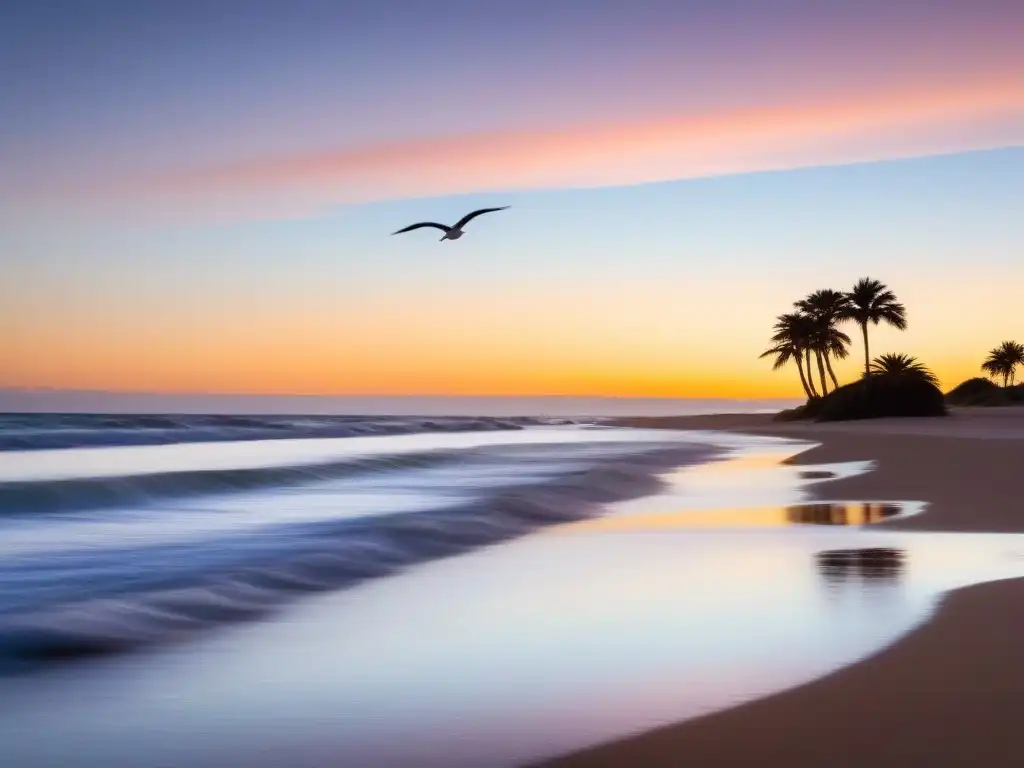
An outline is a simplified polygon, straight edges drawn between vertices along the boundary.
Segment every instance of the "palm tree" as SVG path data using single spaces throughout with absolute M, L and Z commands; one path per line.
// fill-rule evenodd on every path
M 809 398 L 818 397 L 812 382 L 804 372 L 804 354 L 808 355 L 808 375 L 809 371 L 809 359 L 811 338 L 810 325 L 804 316 L 794 313 L 779 315 L 774 326 L 775 332 L 771 338 L 775 345 L 758 356 L 762 358 L 774 356 L 773 370 L 779 370 L 792 360 L 796 363 L 803 388 Z
M 1004 388 L 1014 382 L 1017 364 L 1024 366 L 1024 345 L 1011 341 L 1004 341 L 1000 346 L 991 350 L 980 368 L 993 376 L 1002 376 Z
M 1008 384 L 1012 386 L 1015 382 L 1016 367 L 1019 365 L 1024 366 L 1024 345 L 1017 342 L 1010 341 L 1001 343 L 1000 349 L 1002 349 L 1010 367 L 1008 378 Z
M 1007 386 L 1011 371 L 1011 367 L 1007 358 L 999 347 L 990 351 L 988 356 L 982 364 L 981 369 L 993 378 L 1001 376 L 1003 380 L 1003 387 Z
M 815 396 L 811 391 L 804 373 L 802 362 L 802 350 L 791 342 L 783 342 L 775 345 L 758 356 L 762 358 L 774 355 L 773 370 L 779 370 L 792 360 L 796 363 L 801 383 L 807 397 L 810 398 Z
M 899 330 L 905 330 L 907 326 L 906 310 L 903 304 L 897 301 L 895 294 L 880 281 L 869 278 L 861 278 L 846 296 L 848 303 L 841 309 L 841 319 L 852 320 L 861 326 L 864 344 L 865 375 L 870 375 L 871 370 L 868 337 L 868 325 L 884 322 Z
M 847 334 L 830 324 L 821 329 L 819 339 L 823 352 L 824 361 L 835 388 L 839 388 L 839 382 L 831 365 L 830 358 L 845 359 L 849 356 L 849 347 L 851 340 Z
M 904 354 L 885 354 L 878 357 L 870 364 L 869 375 L 878 376 L 888 376 L 911 377 L 920 379 L 938 387 L 938 379 L 929 369 L 915 358 Z
M 819 367 L 823 363 L 829 374 L 834 388 L 839 388 L 839 382 L 831 365 L 830 358 L 845 359 L 848 355 L 849 336 L 836 328 L 836 323 L 842 320 L 850 302 L 844 293 L 830 289 L 822 289 L 813 292 L 803 299 L 794 303 L 795 307 L 812 319 L 815 329 L 815 350 L 819 358 Z M 824 384 L 823 379 L 823 389 L 827 389 Z

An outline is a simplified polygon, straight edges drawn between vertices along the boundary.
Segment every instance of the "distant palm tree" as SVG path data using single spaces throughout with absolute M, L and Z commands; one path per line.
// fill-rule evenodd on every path
M 871 371 L 868 337 L 868 325 L 884 322 L 899 330 L 905 330 L 907 326 L 906 310 L 903 304 L 897 301 L 895 294 L 881 282 L 870 278 L 862 278 L 855 285 L 852 290 L 845 294 L 848 302 L 841 312 L 841 318 L 854 321 L 861 327 L 864 345 L 865 375 L 869 375 Z
M 815 341 L 814 345 L 816 353 L 819 357 L 819 365 L 823 364 L 827 370 L 835 389 L 840 386 L 829 358 L 845 359 L 848 355 L 848 347 L 851 341 L 848 335 L 838 329 L 835 325 L 843 318 L 849 304 L 847 296 L 841 292 L 830 289 L 822 289 L 813 292 L 803 299 L 794 303 L 795 307 L 812 319 L 815 330 L 814 335 Z
M 938 386 L 938 379 L 929 369 L 915 358 L 904 354 L 885 354 L 878 357 L 870 364 L 869 375 L 886 376 L 913 377 Z
M 988 356 L 981 366 L 982 370 L 993 376 L 1002 376 L 1004 387 L 1014 383 L 1016 368 L 1019 364 L 1024 366 L 1024 345 L 1011 341 L 1005 341 L 998 347 L 990 350 Z
M 809 380 L 809 361 L 811 338 L 811 328 L 807 318 L 795 313 L 779 315 L 774 326 L 775 332 L 771 338 L 775 345 L 759 355 L 760 359 L 774 355 L 773 370 L 779 370 L 792 360 L 796 363 L 802 386 L 808 398 L 814 398 L 818 396 L 813 384 L 813 380 Z M 808 376 L 804 373 L 804 358 L 807 354 Z

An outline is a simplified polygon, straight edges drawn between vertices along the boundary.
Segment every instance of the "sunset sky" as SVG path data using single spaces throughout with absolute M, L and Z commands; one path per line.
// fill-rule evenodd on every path
M 882 279 L 909 307 L 909 331 L 874 331 L 871 351 L 912 353 L 933 368 L 947 387 L 976 374 L 987 349 L 1024 331 L 1024 3 L 1001 0 L 732 0 L 435 2 L 44 0 L 0 5 L 0 386 L 164 391 L 337 394 L 610 394 L 626 396 L 783 397 L 801 393 L 795 371 L 776 372 L 756 356 L 766 347 L 774 317 L 812 289 L 849 287 L 862 275 Z M 414 220 L 454 221 L 474 207 L 513 206 L 474 221 L 460 241 L 440 244 L 435 230 L 389 235 Z M 853 377 L 863 352 L 852 327 L 855 344 L 839 377 Z

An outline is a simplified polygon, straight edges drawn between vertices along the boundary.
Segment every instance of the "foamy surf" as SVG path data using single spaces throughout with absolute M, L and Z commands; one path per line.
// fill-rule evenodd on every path
M 565 427 L 471 435 L 424 435 L 308 441 L 279 440 L 261 445 L 196 445 L 167 452 L 160 446 L 132 449 L 140 458 L 136 474 L 111 475 L 108 449 L 87 449 L 88 461 L 76 462 L 74 469 L 0 483 L 0 555 L 0 660 L 5 671 L 19 671 L 52 660 L 113 653 L 186 639 L 214 627 L 258 619 L 303 595 L 345 587 L 390 575 L 418 564 L 520 537 L 543 527 L 598 516 L 606 504 L 659 492 L 665 471 L 711 458 L 721 448 L 673 434 Z M 84 454 L 75 449 L 34 455 L 50 464 Z M 172 456 L 174 471 L 160 471 L 157 458 Z M 97 467 L 94 477 L 83 474 L 87 466 Z M 219 468 L 199 469 L 208 460 Z M 247 456 L 256 466 L 242 466 Z
M 456 417 L 358 416 L 204 415 L 182 414 L 150 415 L 116 414 L 0 414 L 0 451 L 19 451 L 119 445 L 153 445 L 186 442 L 210 442 L 308 438 L 335 438 L 372 435 L 393 435 L 430 432 L 461 432 L 515 430 L 543 424 L 573 423 L 573 420 L 524 417 Z

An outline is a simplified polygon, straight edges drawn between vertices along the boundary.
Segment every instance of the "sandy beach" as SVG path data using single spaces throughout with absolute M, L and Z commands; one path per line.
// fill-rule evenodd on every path
M 724 711 L 552 761 L 545 765 L 570 767 L 783 765 L 788 766 L 1020 766 L 1020 718 L 1024 705 L 1024 580 L 1009 580 L 974 586 L 946 594 L 932 620 L 882 652 L 814 682 Z M 822 444 L 794 458 L 795 464 L 872 460 L 877 464 L 871 473 L 817 485 L 819 496 L 867 500 L 918 499 L 929 503 L 925 514 L 885 524 L 906 530 L 1024 532 L 1024 499 L 1019 472 L 1024 463 L 1024 408 L 958 409 L 948 418 L 814 424 L 777 423 L 764 415 L 731 415 L 629 420 L 629 426 L 720 430 L 811 439 Z

